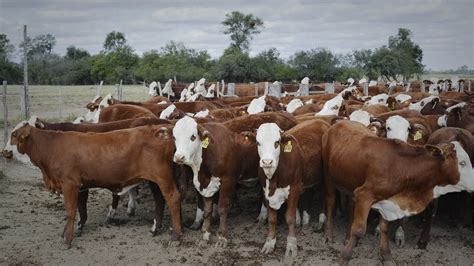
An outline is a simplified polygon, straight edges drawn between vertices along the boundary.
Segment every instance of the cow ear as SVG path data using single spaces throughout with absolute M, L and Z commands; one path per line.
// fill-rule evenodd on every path
M 256 143 L 256 133 L 254 132 L 248 131 L 244 131 L 239 134 L 241 139 L 242 139 L 244 143 L 248 144 L 252 143 Z
M 199 125 L 198 126 L 198 134 L 201 141 L 205 140 L 207 138 L 211 139 L 211 135 L 210 132 L 203 127 Z
M 281 140 L 281 143 L 285 143 L 291 140 L 295 141 L 295 137 L 293 135 L 289 134 L 282 134 L 281 138 L 280 142 Z
M 44 123 L 38 118 L 35 123 L 35 127 L 38 128 L 44 129 L 45 127 Z
M 112 98 L 111 98 L 107 100 L 107 103 L 110 105 L 114 105 L 115 104 L 115 100 Z
M 410 125 L 410 129 L 409 138 L 416 142 L 417 142 L 417 140 L 419 145 L 420 144 L 419 141 L 421 141 L 426 140 L 427 134 L 428 131 L 424 125 L 418 123 L 414 123 L 416 124 Z
M 387 99 L 387 104 L 389 108 L 389 109 L 394 110 L 396 109 L 396 100 L 393 96 L 389 96 Z
M 435 98 L 431 100 L 432 108 L 433 111 L 437 106 L 439 103 L 440 99 L 439 98 Z
M 431 156 L 435 157 L 439 159 L 444 159 L 444 154 L 442 149 L 437 146 L 431 145 L 427 144 L 429 145 L 425 145 L 425 149 L 431 154 Z
M 162 138 L 166 138 L 166 139 L 170 138 L 170 134 L 169 129 L 165 127 L 162 127 L 158 129 L 159 130 L 155 132 L 155 137 Z

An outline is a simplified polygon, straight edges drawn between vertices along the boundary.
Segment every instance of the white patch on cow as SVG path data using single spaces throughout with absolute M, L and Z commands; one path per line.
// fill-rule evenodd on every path
M 204 96 L 200 93 L 197 93 L 193 95 L 189 97 L 188 97 L 186 101 L 188 102 L 192 102 L 197 101 L 197 100 L 200 96 Z
M 133 215 L 135 212 L 136 207 L 137 209 L 138 204 L 137 200 L 138 192 L 136 186 L 128 190 L 129 199 L 128 203 L 127 212 L 129 215 Z
M 187 90 L 186 88 L 182 90 L 180 96 L 179 102 L 185 102 L 187 98 L 186 97 L 186 96 L 188 92 L 188 88 Z
M 435 83 L 436 84 L 431 84 L 428 89 L 428 93 L 434 95 L 439 95 L 439 85 Z
M 154 81 L 153 82 L 149 84 L 149 89 L 148 94 L 153 97 L 153 96 L 157 96 L 158 95 L 155 88 L 159 85 L 156 83 L 158 82 Z
M 286 187 L 282 188 L 276 188 L 274 194 L 271 196 L 269 196 L 270 191 L 269 186 L 269 182 L 270 182 L 267 178 L 266 181 L 266 186 L 264 187 L 264 191 L 265 197 L 268 201 L 271 208 L 275 210 L 279 210 L 282 205 L 288 198 L 290 190 L 290 184 Z
M 198 207 L 196 210 L 196 214 L 195 219 L 193 224 L 200 224 L 203 220 L 204 211 Z
M 295 110 L 304 105 L 302 101 L 299 99 L 292 99 L 288 104 L 286 108 L 286 111 L 290 113 L 293 113 Z
M 412 99 L 412 96 L 405 94 L 398 94 L 395 98 L 396 101 L 400 103 L 403 103 L 407 101 Z
M 185 116 L 176 123 L 173 129 L 173 136 L 175 140 L 176 151 L 173 159 L 175 163 L 178 159 L 183 158 L 183 163 L 191 167 L 196 178 L 202 162 L 202 153 L 201 140 L 198 133 L 197 124 L 195 120 L 191 117 Z
M 172 89 L 172 79 L 169 79 L 166 83 L 162 91 L 163 94 L 167 94 L 171 96 L 175 96 L 174 91 Z
M 408 137 L 409 133 L 410 125 L 409 121 L 402 117 L 398 115 L 397 115 L 389 117 L 386 121 L 386 125 L 387 139 L 398 139 L 404 142 L 407 142 Z
M 153 219 L 153 226 L 152 226 L 150 231 L 153 232 L 155 232 L 156 231 L 157 223 L 156 219 Z
M 343 100 L 342 96 L 339 95 L 328 101 L 326 101 L 323 107 L 319 112 L 315 114 L 315 116 L 330 115 L 338 115 L 340 107 L 341 107 Z
M 379 104 L 386 105 L 387 100 L 389 96 L 385 93 L 384 93 L 373 96 L 373 97 L 369 100 L 364 103 L 365 106 L 369 106 Z
M 204 118 L 208 116 L 209 114 L 209 110 L 208 109 L 201 111 L 197 112 L 194 116 L 196 118 Z
M 200 183 L 197 177 L 194 177 L 193 179 L 193 183 L 195 187 L 202 196 L 208 198 L 213 196 L 219 189 L 221 184 L 220 179 L 221 178 L 212 176 L 210 181 L 207 187 L 200 190 Z
M 301 80 L 301 84 L 305 85 L 309 85 L 309 78 L 308 77 L 305 77 Z
M 264 95 L 260 97 L 252 100 L 247 108 L 247 113 L 250 114 L 256 114 L 264 111 L 266 104 L 265 98 L 266 96 Z
M 134 188 L 140 185 L 140 183 L 137 183 L 129 186 L 127 186 L 123 188 L 122 189 L 118 194 L 117 192 L 117 195 L 122 196 L 129 191 Z
M 357 110 L 353 112 L 352 112 L 350 116 L 349 115 L 349 120 L 359 122 L 363 124 L 364 126 L 368 126 L 370 123 L 370 115 L 367 111 L 361 110 Z
M 165 101 L 162 101 L 156 104 L 160 105 L 166 104 L 169 102 Z
M 324 224 L 326 222 L 327 218 L 327 217 L 324 213 L 320 213 L 319 216 L 319 222 L 320 224 Z
M 98 109 L 93 112 L 86 114 L 86 121 L 94 123 L 98 123 L 99 121 L 100 113 L 102 109 L 109 106 L 109 105 L 108 101 L 112 99 L 112 95 L 110 93 L 106 95 L 99 104 L 99 105 Z M 92 117 L 90 121 L 87 120 L 87 116 L 89 115 Z
M 176 108 L 177 107 L 173 104 L 171 104 L 160 113 L 160 117 L 158 118 L 163 119 L 169 119 L 170 116 Z
M 349 78 L 347 81 L 349 84 L 349 86 L 352 86 L 354 84 L 355 80 L 353 78 Z
M 309 213 L 305 212 L 307 211 L 305 209 L 303 212 L 302 224 L 304 225 L 308 225 L 310 220 L 310 216 Z
M 207 93 L 205 96 L 205 98 L 213 98 L 215 97 L 214 92 L 215 94 L 215 86 L 217 85 L 213 84 L 208 88 Z
M 295 220 L 295 225 L 297 226 L 301 225 L 301 216 L 299 211 L 296 207 Z
M 418 102 L 414 103 L 411 103 L 408 107 L 408 109 L 412 110 L 416 110 L 416 111 L 420 112 L 423 107 L 428 103 L 432 101 L 433 99 L 438 98 L 440 97 L 432 95 L 425 98 L 424 98 Z
M 416 214 L 416 212 L 411 212 L 407 210 L 402 210 L 399 205 L 392 201 L 388 199 L 389 200 L 384 200 L 377 202 L 370 207 L 373 209 L 377 209 L 384 219 L 388 221 L 392 221 L 396 220 Z
M 265 253 L 269 253 L 274 251 L 275 246 L 276 242 L 276 238 L 267 238 L 261 251 L 261 252 Z
M 267 209 L 264 204 L 263 202 L 261 205 L 261 209 L 258 217 L 257 218 L 257 219 L 260 223 L 264 223 L 267 219 L 268 215 Z
M 377 81 L 373 80 L 372 79 L 369 83 L 369 87 L 376 86 L 377 86 Z
M 458 162 L 458 168 L 460 176 L 459 182 L 454 185 L 440 186 L 436 186 L 433 190 L 433 197 L 436 198 L 442 195 L 452 192 L 457 192 L 461 191 L 474 192 L 474 170 L 471 163 L 469 155 L 467 153 L 458 141 L 453 141 L 450 143 L 454 144 L 457 158 Z
M 443 127 L 447 127 L 447 117 L 445 113 L 444 115 L 440 116 L 437 121 L 438 126 Z
M 81 116 L 78 117 L 71 123 L 76 124 L 80 124 L 84 122 L 85 120 L 85 118 Z
M 203 240 L 208 241 L 210 240 L 210 232 L 204 231 L 203 236 Z
M 115 209 L 111 206 L 109 206 L 109 210 L 106 217 L 106 220 L 112 219 L 114 218 L 116 213 L 116 209 Z
M 257 130 L 256 138 L 257 144 L 258 153 L 260 158 L 259 165 L 263 170 L 268 179 L 271 179 L 278 166 L 280 151 L 280 144 L 275 148 L 275 143 L 280 142 L 282 130 L 278 126 L 276 123 L 263 123 Z
M 306 101 L 305 102 L 304 104 L 306 105 L 313 104 L 313 99 L 310 99 Z
M 463 102 L 456 104 L 446 109 L 447 112 L 451 112 L 453 109 L 458 108 L 464 108 L 467 104 L 466 102 Z

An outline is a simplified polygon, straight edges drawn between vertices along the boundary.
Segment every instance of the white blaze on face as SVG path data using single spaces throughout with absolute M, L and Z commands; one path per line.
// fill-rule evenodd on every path
M 349 115 L 349 120 L 359 122 L 363 124 L 364 126 L 368 126 L 370 123 L 370 115 L 367 111 L 361 110 L 357 110 L 353 112 L 352 112 L 350 116 Z
M 301 80 L 301 84 L 305 85 L 309 85 L 309 79 L 310 78 L 306 77 Z
M 461 191 L 474 192 L 474 170 L 471 163 L 469 156 L 458 141 L 452 141 L 451 143 L 455 145 L 455 149 L 457 158 L 458 168 L 460 176 L 460 179 L 458 183 L 454 185 L 440 186 L 436 186 L 433 190 L 433 197 L 436 198 L 442 195 L 452 192 L 457 192 Z
M 266 97 L 265 95 L 253 100 L 252 100 L 247 108 L 247 113 L 250 114 L 256 114 L 264 111 L 266 103 L 265 98 Z
M 410 123 L 404 118 L 400 116 L 397 115 L 389 117 L 386 121 L 386 125 L 387 139 L 398 139 L 404 142 L 407 142 L 410 127 Z
M 416 110 L 416 111 L 420 112 L 423 107 L 428 103 L 432 101 L 434 99 L 439 97 L 432 95 L 425 98 L 424 98 L 418 102 L 410 104 L 408 107 L 408 109 L 412 110 Z
M 282 205 L 288 198 L 290 189 L 290 184 L 286 187 L 282 188 L 276 188 L 274 193 L 271 197 L 269 194 L 270 193 L 269 184 L 270 181 L 267 178 L 266 182 L 266 186 L 264 187 L 264 191 L 265 197 L 268 201 L 269 203 L 269 207 L 270 207 L 275 210 L 279 210 Z
M 176 108 L 177 107 L 173 104 L 171 104 L 160 113 L 160 117 L 158 118 L 163 119 L 169 119 L 170 116 Z
M 302 101 L 299 99 L 292 99 L 288 104 L 286 108 L 286 111 L 290 113 L 293 113 L 295 110 L 304 105 Z
M 176 149 L 173 161 L 182 160 L 184 164 L 188 165 L 195 170 L 199 171 L 200 165 L 202 161 L 202 152 L 201 141 L 198 132 L 197 124 L 195 120 L 191 117 L 185 116 L 177 122 L 173 130 L 173 136 L 175 141 Z M 197 175 L 197 171 L 195 174 Z
M 413 98 L 409 95 L 405 94 L 400 94 L 395 97 L 396 101 L 400 103 L 404 103 L 404 102 L 412 99 Z
M 440 116 L 437 121 L 438 126 L 443 127 L 447 127 L 447 117 L 445 113 L 444 115 Z
M 466 106 L 467 104 L 466 102 L 462 102 L 457 104 L 456 104 L 446 109 L 447 112 L 451 112 L 453 109 L 458 108 L 462 108 Z
M 388 97 L 389 96 L 385 93 L 381 93 L 383 94 L 374 95 L 376 96 L 371 97 L 371 99 L 365 102 L 364 105 L 369 106 L 379 104 L 385 105 L 387 101 Z
M 158 82 L 154 81 L 153 82 L 149 84 L 149 89 L 148 94 L 153 97 L 153 96 L 157 96 L 158 95 L 155 88 L 159 85 L 156 83 Z
M 17 145 L 12 145 L 11 142 L 11 134 L 15 131 L 27 124 L 28 124 L 33 127 L 35 127 L 35 123 L 37 119 L 37 117 L 36 116 L 32 116 L 29 121 L 23 121 L 17 124 L 11 132 L 8 140 L 5 146 L 4 150 L 11 152 L 12 152 L 13 156 L 13 158 L 24 164 L 31 166 L 33 165 L 31 161 L 29 156 L 25 153 L 26 154 L 21 154 L 18 150 Z
M 187 97 L 188 88 L 187 90 L 186 88 L 182 90 L 180 96 L 179 102 L 183 102 L 186 101 L 186 95 Z
M 201 111 L 197 112 L 194 116 L 196 118 L 204 118 L 208 116 L 209 114 L 209 110 L 208 109 Z
M 369 83 L 369 87 L 376 86 L 377 86 L 377 81 L 373 80 L 372 79 Z
M 93 112 L 91 112 L 91 118 L 89 121 L 87 115 L 89 115 L 89 112 L 86 116 L 86 121 L 94 123 L 98 123 L 99 121 L 100 113 L 102 109 L 109 106 L 109 105 L 108 101 L 112 99 L 112 95 L 110 94 L 106 95 L 99 104 L 99 106 L 97 110 Z
M 341 107 L 343 100 L 342 96 L 339 95 L 328 101 L 326 101 L 323 107 L 320 112 L 316 113 L 315 116 L 324 115 L 338 115 L 340 107 Z
M 260 158 L 259 165 L 263 170 L 268 179 L 271 179 L 277 168 L 279 162 L 280 150 L 281 130 L 276 123 L 264 123 L 257 129 L 257 133 L 256 137 L 258 152 Z
M 306 101 L 305 102 L 304 104 L 306 105 L 311 104 L 313 104 L 313 99 L 310 99 Z

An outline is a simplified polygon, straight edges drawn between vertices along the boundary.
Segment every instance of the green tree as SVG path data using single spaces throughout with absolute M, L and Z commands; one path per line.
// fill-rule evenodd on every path
M 6 80 L 10 83 L 15 83 L 21 80 L 21 70 L 19 65 L 11 61 L 10 58 L 11 54 L 13 54 L 14 50 L 14 46 L 10 42 L 10 41 L 5 34 L 0 34 L 0 81 Z
M 126 44 L 127 42 L 124 34 L 120 32 L 113 31 L 109 33 L 108 33 L 104 42 L 103 46 L 105 53 L 111 52 L 116 50 L 120 48 L 123 48 L 128 45 Z
M 260 29 L 263 25 L 262 20 L 252 14 L 244 14 L 238 11 L 234 11 L 229 14 L 226 14 L 225 19 L 221 24 L 225 27 L 224 34 L 229 35 L 232 41 L 231 46 L 238 49 L 243 50 L 248 50 L 250 40 L 252 40 L 254 35 L 261 33 Z
M 89 52 L 83 49 L 78 48 L 73 45 L 70 46 L 66 48 L 66 53 L 65 58 L 74 60 L 78 60 L 83 58 L 90 57 L 90 56 Z
M 388 42 L 388 47 L 394 54 L 394 56 L 398 58 L 398 74 L 404 75 L 403 76 L 406 82 L 413 74 L 419 74 L 423 72 L 423 63 L 422 65 L 423 52 L 421 48 L 411 40 L 412 34 L 410 30 L 404 28 L 400 28 L 396 36 L 390 36 Z
M 292 67 L 297 71 L 298 75 L 298 79 L 304 78 L 306 76 L 315 81 L 334 81 L 337 71 L 338 60 L 336 56 L 329 50 L 325 48 L 318 48 L 307 51 L 301 51 L 294 54 L 291 58 L 289 62 Z
M 249 56 L 248 52 L 245 52 L 240 49 L 236 47 L 230 47 L 225 50 L 223 55 L 221 57 L 217 62 L 214 68 L 214 74 L 218 80 L 224 79 L 228 82 L 246 82 L 250 81 L 252 74 L 255 69 Z

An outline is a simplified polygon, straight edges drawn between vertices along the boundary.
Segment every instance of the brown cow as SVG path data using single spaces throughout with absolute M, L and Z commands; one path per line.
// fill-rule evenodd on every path
M 18 153 L 27 154 L 33 163 L 42 170 L 45 185 L 50 191 L 63 194 L 67 217 L 67 221 L 64 231 L 65 242 L 70 248 L 73 237 L 73 227 L 77 207 L 78 193 L 81 188 L 100 187 L 118 191 L 143 179 L 156 183 L 160 189 L 171 213 L 173 229 L 172 241 L 177 241 L 181 234 L 180 211 L 180 195 L 173 178 L 173 167 L 172 160 L 174 145 L 167 129 L 161 126 L 146 126 L 103 133 L 59 132 L 38 129 L 27 124 L 12 132 L 11 144 L 18 146 Z M 91 157 L 90 153 L 96 155 Z
M 145 108 L 140 106 L 124 104 L 116 104 L 100 109 L 99 107 L 99 112 L 100 112 L 98 121 L 101 123 L 104 122 L 109 122 L 127 119 L 144 118 L 153 118 L 157 119 L 158 117 L 152 113 L 152 112 Z
M 351 221 L 350 240 L 341 252 L 341 264 L 347 264 L 351 257 L 353 249 L 365 233 L 368 214 L 372 207 L 382 214 L 381 225 L 382 236 L 386 236 L 389 221 L 419 213 L 424 210 L 432 199 L 442 194 L 445 186 L 450 185 L 458 185 L 460 181 L 460 175 L 466 166 L 465 157 L 458 149 L 455 144 L 428 145 L 424 147 L 412 146 L 396 140 L 392 140 L 375 137 L 371 131 L 359 123 L 348 121 L 340 121 L 334 125 L 324 134 L 322 142 L 327 196 L 327 214 L 328 220 L 325 230 L 326 239 L 333 239 L 332 224 L 336 188 L 345 193 L 354 194 L 355 205 Z M 381 239 L 379 248 L 383 260 L 392 260 L 387 237 Z

